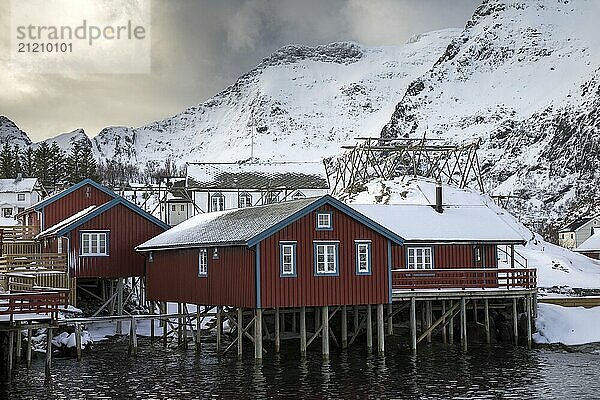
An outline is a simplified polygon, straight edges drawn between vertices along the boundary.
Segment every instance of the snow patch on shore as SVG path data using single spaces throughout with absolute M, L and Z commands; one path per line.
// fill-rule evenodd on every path
M 600 342 L 600 329 L 597 328 L 600 321 L 600 307 L 587 308 L 579 307 L 564 307 L 552 304 L 538 304 L 538 317 L 536 321 L 537 332 L 533 336 L 533 340 L 537 343 L 544 344 L 561 343 L 567 345 L 577 345 Z

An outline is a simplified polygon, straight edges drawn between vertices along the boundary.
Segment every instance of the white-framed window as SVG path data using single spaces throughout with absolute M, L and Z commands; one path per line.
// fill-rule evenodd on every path
M 180 211 L 183 212 L 185 211 L 185 205 L 181 205 L 180 207 Z
M 338 243 L 314 242 L 315 266 L 315 275 L 338 275 Z
M 431 247 L 407 247 L 407 268 L 412 269 L 433 269 L 433 251 Z
M 176 211 L 176 206 L 173 204 L 171 207 L 171 211 L 174 212 Z
M 108 256 L 108 232 L 81 232 L 81 250 L 80 254 L 83 256 Z
M 13 210 L 12 208 L 2 208 L 2 213 L 3 217 L 8 218 L 12 216 Z
M 212 258 L 215 259 L 219 259 L 219 250 L 216 246 L 214 249 L 213 247 L 213 251 Z
M 280 277 L 296 277 L 296 242 L 280 242 Z
M 238 202 L 238 207 L 241 208 L 251 207 L 252 205 L 252 196 L 248 193 L 242 193 L 239 195 Z
M 198 257 L 198 276 L 200 277 L 204 277 L 208 276 L 208 262 L 207 249 L 200 249 Z
M 317 215 L 317 230 L 331 230 L 332 228 L 332 213 L 330 212 L 318 212 Z
M 223 211 L 225 208 L 225 198 L 223 194 L 219 193 L 216 193 L 211 196 L 211 211 Z
M 23 193 L 18 193 L 17 196 L 17 201 L 25 201 L 26 197 L 25 199 L 25 194 Z
M 298 190 L 292 195 L 292 199 L 294 200 L 303 199 L 307 197 L 302 192 Z
M 356 275 L 367 275 L 371 274 L 371 241 L 355 241 L 356 257 Z

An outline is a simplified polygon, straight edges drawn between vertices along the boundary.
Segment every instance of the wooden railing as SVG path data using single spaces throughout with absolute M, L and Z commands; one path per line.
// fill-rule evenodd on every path
M 392 270 L 392 289 L 412 290 L 419 289 L 466 289 L 470 288 L 511 289 L 534 289 L 536 286 L 536 268 L 513 268 L 507 269 L 487 268 L 479 269 L 428 269 L 424 270 L 406 269 L 396 269 Z
M 21 254 L 26 254 L 41 253 L 41 243 L 32 241 L 16 241 L 14 242 L 2 242 L 2 245 L 0 255 L 5 254 L 14 254 L 12 255 Z
M 39 232 L 39 228 L 36 226 L 25 226 L 18 225 L 14 226 L 0 226 L 0 230 L 2 231 L 2 242 L 10 242 L 28 240 L 32 240 Z
M 59 309 L 68 304 L 68 290 L 57 290 L 45 288 L 39 288 L 39 290 L 26 292 L 6 293 L 0 294 L 0 316 L 9 315 L 9 322 L 14 322 L 15 315 L 34 314 L 30 317 L 34 319 L 36 315 L 44 315 L 48 316 L 53 320 L 57 320 Z
M 50 253 L 34 253 L 32 254 L 6 254 L 0 257 L 0 274 L 4 274 L 12 272 L 41 271 L 39 270 L 52 271 L 67 271 L 67 259 L 66 254 Z

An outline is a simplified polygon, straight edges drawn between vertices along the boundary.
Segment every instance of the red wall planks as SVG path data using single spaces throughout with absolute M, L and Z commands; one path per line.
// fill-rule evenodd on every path
M 43 225 L 42 229 L 46 229 L 84 209 L 92 205 L 99 206 L 113 199 L 112 197 L 89 184 L 87 184 L 44 207 L 43 212 Z
M 212 259 L 212 249 L 208 248 L 208 277 L 198 277 L 198 259 L 199 249 L 189 249 L 158 251 L 153 251 L 153 262 L 147 262 L 147 291 L 148 299 L 156 301 L 163 301 L 182 302 L 205 305 L 226 305 L 231 306 L 253 308 L 256 304 L 255 283 L 255 252 L 245 246 L 219 247 L 219 259 Z
M 392 265 L 393 269 L 406 268 L 406 248 L 413 246 L 416 247 L 433 247 L 434 257 L 434 268 L 440 269 L 451 268 L 472 268 L 491 267 L 497 267 L 497 254 L 496 245 L 486 244 L 480 245 L 482 252 L 482 256 L 485 261 L 485 265 L 478 265 L 475 263 L 474 244 L 415 244 L 405 243 L 405 246 L 393 246 L 392 251 Z
M 389 299 L 387 251 L 388 239 L 341 212 L 328 206 L 323 206 L 318 210 L 333 211 L 333 230 L 316 230 L 316 212 L 312 212 L 289 225 L 260 243 L 261 269 L 261 306 L 265 308 L 334 305 L 374 304 L 387 303 Z M 339 240 L 339 276 L 314 276 L 314 255 L 313 240 Z M 297 240 L 297 277 L 280 277 L 280 266 L 279 241 Z M 356 275 L 355 240 L 371 240 L 371 260 L 372 272 L 370 276 Z
M 70 273 L 72 277 L 105 278 L 144 276 L 144 256 L 135 251 L 136 246 L 161 233 L 165 230 L 121 204 L 117 204 L 103 213 L 91 219 L 72 231 L 70 235 L 69 257 Z M 85 230 L 109 230 L 109 256 L 80 257 L 80 232 Z

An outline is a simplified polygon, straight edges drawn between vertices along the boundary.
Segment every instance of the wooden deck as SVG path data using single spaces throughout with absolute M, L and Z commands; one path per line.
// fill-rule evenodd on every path
M 0 294 L 0 322 L 5 322 L 12 323 L 16 320 L 20 319 L 19 316 L 29 320 L 33 320 L 40 317 L 47 317 L 54 321 L 58 319 L 58 312 L 61 307 L 67 306 L 68 302 L 68 290 L 48 290 L 44 287 L 39 290 L 20 292 L 4 293 Z
M 0 237 L 2 242 L 31 241 L 39 232 L 39 228 L 36 226 L 25 226 L 17 225 L 15 226 L 0 226 Z
M 600 296 L 588 296 L 584 297 L 555 297 L 551 298 L 545 297 L 539 297 L 538 300 L 539 303 L 543 303 L 559 305 L 565 307 L 583 307 L 588 308 L 600 306 Z

